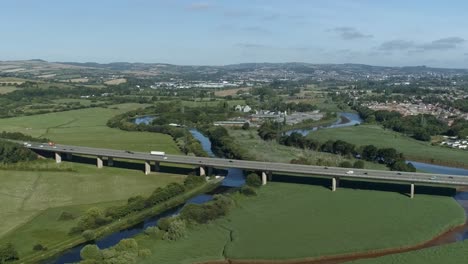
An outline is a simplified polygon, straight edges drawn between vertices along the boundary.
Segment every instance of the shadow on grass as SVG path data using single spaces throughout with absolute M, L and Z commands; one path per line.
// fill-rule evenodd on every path
M 112 167 L 117 168 L 124 169 L 141 171 L 143 174 L 145 167 L 144 162 L 138 161 L 134 161 L 114 160 Z M 162 173 L 186 175 L 195 173 L 199 170 L 192 168 L 188 168 L 178 167 L 162 164 L 161 165 L 158 172 Z M 62 154 L 62 161 L 69 161 L 84 164 L 92 165 L 97 166 L 97 158 L 95 157 L 83 156 L 73 155 L 72 160 L 68 160 L 66 154 Z M 36 151 L 36 153 L 45 158 L 55 159 L 55 154 L 51 152 L 45 151 Z M 103 163 L 104 166 L 108 166 L 108 160 L 104 158 Z M 154 173 L 154 164 L 152 164 L 151 168 Z
M 338 188 L 343 188 L 361 190 L 372 190 L 390 192 L 396 192 L 409 197 L 410 188 L 410 184 L 400 183 L 392 183 L 384 182 L 341 179 Z M 274 174 L 272 181 L 275 182 L 292 183 L 312 185 L 321 186 L 330 189 L 332 182 L 331 178 L 314 177 L 306 176 L 298 176 Z M 454 196 L 456 193 L 456 188 L 421 185 L 415 184 L 415 195 L 420 194 L 424 194 L 442 196 Z

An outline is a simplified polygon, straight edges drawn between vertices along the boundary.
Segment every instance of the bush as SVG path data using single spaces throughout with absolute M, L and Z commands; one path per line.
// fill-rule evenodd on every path
M 253 188 L 249 186 L 242 186 L 241 190 L 240 188 L 240 193 L 241 193 L 246 196 L 256 196 L 257 194 L 254 188 Z
M 34 244 L 33 250 L 36 251 L 43 251 L 47 250 L 47 247 L 45 247 L 41 244 L 36 244 L 35 246 Z
M 347 168 L 351 168 L 354 166 L 350 163 L 352 162 L 346 161 L 344 161 L 340 163 L 339 166 L 340 167 Z
M 144 258 L 145 258 L 151 255 L 152 254 L 150 250 L 148 249 L 142 249 L 138 251 L 138 256 Z
M 170 240 L 174 241 L 178 240 L 186 235 L 186 224 L 184 220 L 179 219 L 175 219 L 175 220 L 171 222 L 167 231 L 164 235 L 163 238 L 165 240 Z
M 184 181 L 184 186 L 188 188 L 189 189 L 193 188 L 197 186 L 201 185 L 206 182 L 206 179 L 203 177 L 191 175 L 188 175 Z
M 164 232 L 160 230 L 157 226 L 152 226 L 154 227 L 149 227 L 145 229 L 144 233 L 150 237 L 156 239 L 161 239 L 164 233 Z
M 58 221 L 67 221 L 72 220 L 76 218 L 76 216 L 69 212 L 63 211 L 65 212 L 62 212 L 58 219 Z
M 180 213 L 180 218 L 188 221 L 192 221 L 198 223 L 207 223 L 207 222 L 218 218 L 227 214 L 227 213 L 233 204 L 232 198 L 222 195 L 215 195 L 213 200 L 209 202 L 202 204 L 189 204 L 184 207 Z
M 90 240 L 94 240 L 96 237 L 96 235 L 94 231 L 92 230 L 86 230 L 82 232 L 82 236 L 87 240 L 89 241 Z
M 166 217 L 164 217 L 159 219 L 157 225 L 158 226 L 160 230 L 167 231 L 168 231 L 169 228 L 171 223 L 174 219 L 174 217 L 170 216 Z
M 361 160 L 357 160 L 359 161 L 355 161 L 353 165 L 354 168 L 363 169 L 365 167 L 365 163 Z
M 123 239 L 116 245 L 115 249 L 118 251 L 137 252 L 138 250 L 138 244 L 135 239 Z
M 98 246 L 93 244 L 89 244 L 82 248 L 80 252 L 80 257 L 84 260 L 101 260 L 102 258 L 102 254 Z
M 7 244 L 0 245 L 0 260 L 2 261 L 1 263 L 17 260 L 19 259 L 19 256 L 17 251 L 11 243 L 5 243 Z
M 261 186 L 262 184 L 262 182 L 259 176 L 255 173 L 250 173 L 246 178 L 246 184 L 249 186 L 253 187 L 257 187 L 257 188 Z

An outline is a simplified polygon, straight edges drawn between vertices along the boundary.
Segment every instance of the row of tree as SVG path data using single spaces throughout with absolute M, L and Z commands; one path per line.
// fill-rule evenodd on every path
M 311 138 L 296 132 L 294 132 L 289 135 L 280 135 L 277 142 L 283 145 L 295 147 L 303 149 L 308 149 L 322 152 L 326 152 L 348 157 L 349 158 L 360 158 L 367 161 L 380 163 L 384 164 L 393 170 L 406 171 L 415 171 L 415 167 L 410 164 L 406 164 L 404 155 L 393 148 L 378 148 L 373 145 L 368 145 L 359 147 L 351 143 L 341 140 L 329 140 L 323 143 Z M 272 135 L 278 125 L 273 122 L 271 123 L 265 123 L 259 128 L 258 132 L 259 136 L 265 140 L 272 140 L 273 136 Z
M 204 183 L 205 179 L 202 177 L 192 176 L 188 176 L 183 185 L 178 183 L 171 183 L 163 188 L 159 187 L 148 197 L 138 196 L 132 197 L 128 199 L 127 204 L 119 206 L 110 207 L 105 210 L 98 208 L 90 208 L 84 215 L 79 218 L 77 225 L 70 230 L 70 234 L 74 234 L 83 232 L 94 229 L 131 214 L 154 206 L 162 203 L 174 197 L 183 193 L 187 190 L 194 188 Z
M 414 116 L 403 116 L 398 112 L 382 110 L 375 111 L 363 106 L 356 106 L 354 108 L 365 122 L 372 123 L 378 123 L 387 128 L 410 136 L 418 140 L 425 141 L 431 141 L 431 136 L 443 134 L 447 133 L 449 127 L 443 122 L 437 119 L 435 116 L 427 114 L 422 114 Z
M 37 154 L 36 154 L 32 151 L 18 144 L 6 141 L 0 140 L 0 163 L 7 163 L 5 164 L 13 163 L 17 163 L 23 161 L 29 161 L 36 160 L 37 158 Z

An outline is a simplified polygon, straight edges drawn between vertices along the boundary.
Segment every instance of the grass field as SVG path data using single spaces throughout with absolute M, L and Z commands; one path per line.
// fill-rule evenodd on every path
M 146 132 L 129 132 L 110 128 L 106 126 L 107 120 L 116 115 L 140 107 L 144 107 L 144 105 L 132 104 L 124 104 L 109 108 L 96 108 L 84 109 L 39 115 L 20 117 L 4 119 L 0 119 L 0 130 L 20 132 L 34 136 L 46 137 L 58 143 L 65 144 L 118 149 L 126 149 L 140 151 L 161 150 L 173 154 L 179 154 L 180 151 L 175 143 L 169 135 Z
M 447 229 L 465 222 L 465 214 L 461 207 L 450 197 L 419 195 L 414 199 L 392 192 L 369 191 L 346 189 L 340 189 L 335 193 L 326 188 L 316 186 L 280 183 L 270 183 L 259 191 L 258 197 L 250 198 L 239 198 L 237 207 L 225 218 L 205 226 L 199 226 L 180 242 L 153 241 L 140 235 L 139 243 L 151 249 L 154 255 L 140 263 L 190 263 L 211 259 L 223 259 L 223 252 L 228 259 L 292 259 L 323 256 L 401 247 L 417 244 L 428 240 Z
M 340 163 L 344 161 L 349 161 L 354 162 L 354 160 L 350 160 L 338 155 L 296 148 L 281 145 L 274 141 L 265 141 L 260 138 L 255 130 L 251 130 L 229 129 L 229 133 L 241 146 L 245 146 L 249 154 L 256 158 L 254 160 L 289 163 L 292 159 L 296 159 L 300 157 L 304 157 L 316 164 L 318 164 L 318 159 L 322 160 L 322 164 L 326 164 L 329 166 L 339 166 Z M 365 168 L 387 170 L 387 168 L 383 165 L 370 162 L 365 162 Z
M 133 195 L 142 194 L 147 194 L 159 186 L 163 186 L 171 182 L 184 180 L 182 175 L 165 174 L 160 176 L 148 176 L 139 171 L 106 167 L 98 171 L 94 166 L 75 163 L 63 163 L 75 171 L 44 172 L 30 171 L 8 171 L 0 170 L 0 195 L 2 203 L 0 203 L 0 223 L 0 236 L 14 228 L 28 221 L 31 217 L 48 208 L 70 205 L 86 204 L 119 200 L 124 200 Z
M 309 134 L 308 136 L 323 142 L 330 140 L 335 140 L 340 139 L 354 144 L 358 146 L 372 144 L 379 147 L 392 147 L 405 154 L 406 157 L 411 160 L 416 160 L 429 162 L 433 161 L 442 165 L 459 165 L 468 166 L 468 151 L 450 149 L 438 146 L 432 146 L 427 142 L 418 141 L 390 130 L 386 130 L 379 126 L 375 125 L 361 125 L 357 126 L 329 129 L 324 129 Z
M 431 248 L 400 254 L 391 255 L 378 258 L 354 261 L 352 262 L 347 262 L 347 264 L 459 264 L 468 262 L 468 241 L 467 241 Z
M 54 232 L 60 232 L 54 229 L 53 224 L 49 225 L 44 224 L 44 228 L 40 229 L 41 224 L 49 221 L 53 223 L 54 219 L 44 218 L 44 214 L 49 215 L 47 209 L 65 206 L 77 206 L 84 209 L 89 208 L 90 204 L 126 200 L 131 196 L 148 194 L 158 187 L 166 185 L 171 182 L 180 182 L 185 177 L 181 174 L 159 173 L 149 176 L 145 175 L 140 171 L 106 167 L 97 171 L 96 166 L 73 163 L 63 163 L 55 166 L 69 166 L 74 171 L 28 171 L 0 170 L 0 237 L 0 241 L 12 240 L 18 242 L 18 246 L 23 253 L 31 249 L 31 244 L 39 240 L 50 241 L 57 237 Z M 107 120 L 113 116 L 143 106 L 136 104 L 123 104 L 110 108 L 100 108 L 86 109 L 31 116 L 4 119 L 0 119 L 0 130 L 20 132 L 34 136 L 40 136 L 49 138 L 58 143 L 67 144 L 141 151 L 160 150 L 170 153 L 181 153 L 170 136 L 156 133 L 128 132 L 110 128 L 106 126 Z M 31 239 L 26 239 L 29 230 L 37 230 L 29 234 Z M 24 247 L 19 242 L 23 236 L 25 243 Z
M 14 86 L 0 86 L 0 94 L 6 94 L 12 92 L 16 90 L 18 90 L 18 88 Z

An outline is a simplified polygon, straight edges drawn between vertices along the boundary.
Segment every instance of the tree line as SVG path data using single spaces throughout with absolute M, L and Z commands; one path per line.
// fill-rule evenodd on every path
M 37 158 L 37 154 L 36 154 L 32 151 L 19 144 L 2 140 L 0 140 L 0 163 L 8 164 L 12 163 L 16 163 L 24 161 L 29 161 L 36 160 Z
M 354 108 L 365 122 L 370 123 L 376 123 L 380 124 L 384 127 L 410 136 L 421 141 L 430 141 L 432 136 L 443 134 L 446 134 L 449 128 L 445 123 L 439 120 L 434 116 L 426 114 L 422 114 L 414 116 L 403 116 L 398 112 L 383 110 L 375 111 L 363 106 L 355 106 Z
M 329 140 L 323 143 L 320 142 L 312 138 L 304 136 L 300 133 L 294 132 L 289 135 L 273 133 L 277 130 L 278 124 L 275 122 L 266 122 L 258 129 L 258 133 L 261 138 L 265 140 L 270 140 L 277 139 L 279 144 L 303 149 L 307 149 L 335 154 L 351 158 L 357 158 L 372 162 L 384 164 L 392 170 L 405 171 L 417 171 L 412 164 L 406 164 L 404 155 L 393 148 L 378 148 L 373 145 L 357 146 L 351 143 L 341 140 Z M 360 167 L 364 164 L 360 163 L 357 166 L 346 164 L 347 167 Z

